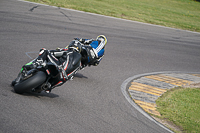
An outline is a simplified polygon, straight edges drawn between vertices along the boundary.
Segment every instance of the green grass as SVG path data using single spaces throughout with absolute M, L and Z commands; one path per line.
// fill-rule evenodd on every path
M 192 0 L 27 0 L 30 1 L 47 4 L 62 7 L 79 10 L 89 12 L 111 16 L 126 19 L 143 22 L 148 23 L 170 27 L 200 32 L 200 2 Z
M 161 118 L 167 119 L 172 122 L 176 125 L 180 127 L 186 132 L 192 132 L 196 133 L 200 131 L 200 88 L 183 88 L 179 87 L 170 90 L 165 93 L 161 97 L 157 99 L 156 103 L 158 107 L 157 106 L 157 110 L 161 113 Z

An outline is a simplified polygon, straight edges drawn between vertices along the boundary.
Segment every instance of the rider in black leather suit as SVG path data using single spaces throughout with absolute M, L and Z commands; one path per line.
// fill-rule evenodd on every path
M 52 89 L 65 83 L 68 79 L 72 79 L 74 74 L 80 69 L 84 68 L 85 66 L 89 65 L 97 66 L 101 60 L 104 55 L 104 49 L 107 42 L 107 38 L 103 35 L 99 35 L 96 40 L 92 39 L 88 39 L 76 38 L 65 48 L 62 49 L 58 48 L 55 50 L 47 50 L 44 48 L 40 49 L 39 55 L 35 60 L 30 62 L 26 64 L 23 68 L 28 70 L 36 67 L 40 64 L 44 63 L 45 60 L 51 61 L 58 69 L 60 74 L 56 76 L 59 77 L 50 82 L 52 82 L 51 87 L 44 91 L 48 92 L 47 93 L 51 92 Z

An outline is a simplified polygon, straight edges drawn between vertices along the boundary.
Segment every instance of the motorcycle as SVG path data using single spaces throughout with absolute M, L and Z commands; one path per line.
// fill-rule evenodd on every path
M 39 93 L 44 90 L 45 91 L 52 87 L 60 84 L 59 80 L 61 72 L 61 68 L 56 64 L 51 57 L 47 55 L 48 57 L 46 60 L 41 63 L 37 61 L 37 67 L 28 70 L 24 67 L 23 66 L 21 70 L 17 77 L 11 84 L 14 88 L 14 91 L 19 94 L 32 91 L 33 92 L 37 92 Z M 85 46 L 81 53 L 74 51 L 70 51 L 68 55 L 67 56 L 67 65 L 65 70 L 67 74 L 67 79 L 65 76 L 65 81 L 72 79 L 74 75 L 78 72 L 78 70 L 82 69 L 87 66 L 90 66 L 91 64 L 86 62 L 88 55 L 87 49 L 90 49 L 86 46 Z M 56 53 L 54 49 L 55 57 L 59 60 L 62 56 L 62 52 L 58 52 Z M 25 64 L 29 66 L 29 63 Z M 34 59 L 37 60 L 37 59 L 38 58 Z M 52 52 L 51 50 L 50 53 Z

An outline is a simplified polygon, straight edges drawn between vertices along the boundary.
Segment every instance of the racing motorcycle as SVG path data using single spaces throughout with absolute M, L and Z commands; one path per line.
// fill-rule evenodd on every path
M 32 91 L 33 92 L 37 92 L 39 93 L 44 90 L 45 91 L 52 87 L 53 85 L 58 84 L 59 84 L 59 77 L 61 72 L 59 66 L 55 63 L 54 63 L 53 59 L 49 58 L 48 58 L 41 63 L 37 62 L 37 67 L 28 70 L 24 67 L 23 66 L 17 77 L 11 84 L 14 87 L 14 91 L 17 93 L 21 94 L 23 93 Z M 87 66 L 92 64 L 86 62 L 88 55 L 89 47 L 85 46 L 81 53 L 74 50 L 69 52 L 71 54 L 67 54 L 67 69 L 66 67 L 67 78 L 64 80 L 68 80 L 72 79 L 75 74 L 76 74 L 78 70 L 82 69 Z M 57 52 L 53 51 L 55 56 L 57 59 L 61 58 L 63 53 L 61 52 Z M 28 63 L 25 65 L 29 65 L 29 63 Z

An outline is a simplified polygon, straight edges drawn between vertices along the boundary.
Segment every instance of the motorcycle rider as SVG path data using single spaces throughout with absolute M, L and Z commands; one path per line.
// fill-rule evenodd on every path
M 39 55 L 36 59 L 25 65 L 24 65 L 22 69 L 29 70 L 33 68 L 35 68 L 39 65 L 43 65 L 44 61 L 47 60 L 51 61 L 57 68 L 59 70 L 59 74 L 58 78 L 54 81 L 52 83 L 45 91 L 45 92 L 50 93 L 52 89 L 65 83 L 68 79 L 72 79 L 74 74 L 80 69 L 82 69 L 88 65 L 89 66 L 94 65 L 92 66 L 97 66 L 102 59 L 104 55 L 104 50 L 105 46 L 107 43 L 107 39 L 104 35 L 100 35 L 95 39 L 97 40 L 92 39 L 74 38 L 74 40 L 66 47 L 62 49 L 58 48 L 55 50 L 47 50 L 44 48 L 40 49 Z

